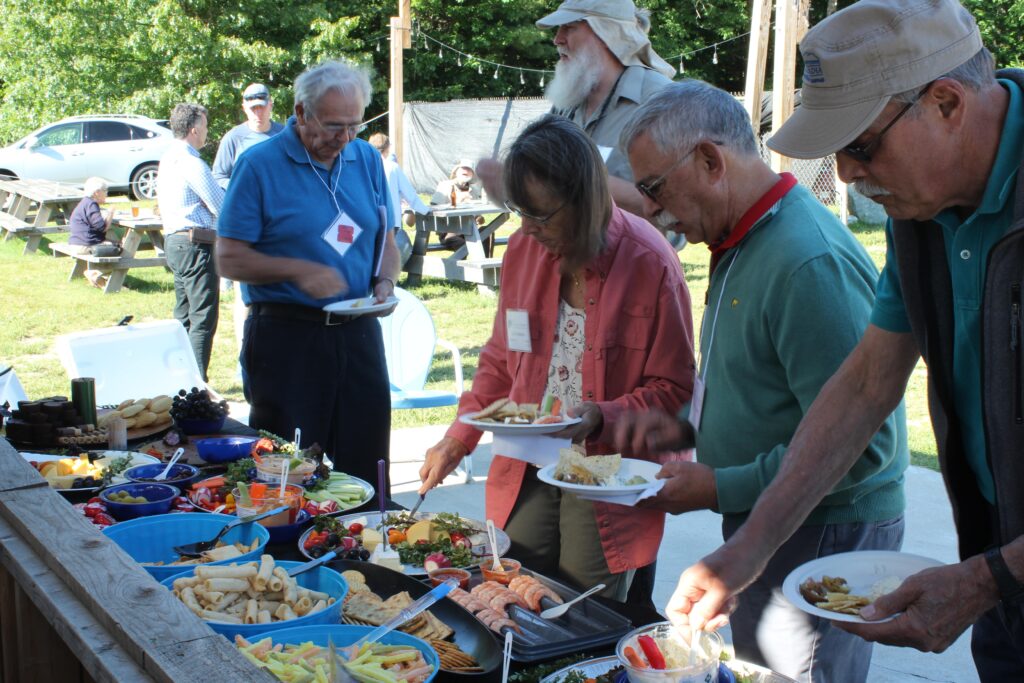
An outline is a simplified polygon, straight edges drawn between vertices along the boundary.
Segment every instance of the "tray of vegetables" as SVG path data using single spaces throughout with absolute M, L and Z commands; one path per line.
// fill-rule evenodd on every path
M 431 570 L 448 567 L 472 567 L 478 565 L 483 557 L 491 554 L 484 523 L 451 513 L 420 513 L 413 517 L 405 511 L 390 513 L 382 518 L 380 513 L 351 514 L 334 517 L 320 516 L 315 518 L 313 527 L 299 538 L 299 549 L 307 558 L 314 559 L 331 550 L 336 550 L 341 558 L 368 560 L 410 575 L 425 575 Z M 497 535 L 499 556 L 507 552 L 511 544 L 509 537 L 499 528 Z

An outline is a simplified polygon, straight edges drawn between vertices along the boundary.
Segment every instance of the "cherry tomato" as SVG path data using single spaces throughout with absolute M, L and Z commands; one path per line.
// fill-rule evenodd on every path
M 98 515 L 106 512 L 106 508 L 104 505 L 96 503 L 88 503 L 84 505 L 83 511 L 86 516 L 90 518 L 94 518 Z
M 467 549 L 472 549 L 472 542 L 463 534 L 456 532 L 450 534 L 450 539 L 453 547 L 459 547 Z
M 101 526 L 107 526 L 115 524 L 116 520 L 106 513 L 101 512 L 92 517 L 94 524 Z
M 350 534 L 357 535 L 361 533 L 364 528 L 363 524 L 356 522 L 349 525 L 348 530 Z

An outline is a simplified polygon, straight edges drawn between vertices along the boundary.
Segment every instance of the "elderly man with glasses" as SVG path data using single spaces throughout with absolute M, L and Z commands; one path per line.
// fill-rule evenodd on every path
M 335 469 L 376 482 L 378 459 L 389 459 L 390 392 L 380 327 L 372 315 L 361 315 L 360 308 L 391 301 L 399 270 L 398 253 L 390 226 L 390 195 L 380 155 L 365 141 L 356 139 L 371 92 L 369 77 L 361 70 L 342 61 L 328 61 L 305 71 L 295 80 L 295 112 L 281 133 L 247 151 L 235 166 L 219 225 L 218 264 L 223 275 L 242 283 L 242 299 L 250 306 L 241 353 L 245 395 L 251 405 L 250 426 L 289 436 L 300 426 L 305 447 L 316 441 L 332 459 Z
M 833 485 L 856 472 L 855 455 L 902 395 L 920 357 L 927 362 L 930 411 L 938 446 L 939 461 L 953 507 L 962 562 L 911 575 L 894 591 L 860 611 L 867 621 L 896 616 L 885 623 L 842 626 L 866 639 L 941 652 L 973 623 L 972 650 L 982 681 L 1020 680 L 1024 665 L 1024 335 L 1021 306 L 1024 281 L 1024 175 L 1020 171 L 1024 131 L 1024 73 L 1016 69 L 997 72 L 970 13 L 954 0 L 861 0 L 814 27 L 800 43 L 805 65 L 802 106 L 768 144 L 778 152 L 800 158 L 815 158 L 836 150 L 840 177 L 883 205 L 891 220 L 886 229 L 888 253 L 870 323 L 862 339 L 811 407 L 791 443 L 779 473 L 741 529 L 724 546 L 685 572 L 669 608 L 670 619 L 701 625 L 720 622 L 732 601 Z
M 732 537 L 778 470 L 782 456 L 809 405 L 860 338 L 871 311 L 878 272 L 867 252 L 838 219 L 789 173 L 775 174 L 761 159 L 749 118 L 734 97 L 703 82 L 690 81 L 669 86 L 642 106 L 623 132 L 623 141 L 650 215 L 661 224 L 710 249 L 710 280 L 700 338 L 693 400 L 676 416 L 653 410 L 618 422 L 616 440 L 622 451 L 649 455 L 696 446 L 697 462 L 666 463 L 659 476 L 667 482 L 656 498 L 640 504 L 676 514 L 701 508 L 721 512 L 724 538 Z M 822 556 L 861 549 L 899 550 L 903 536 L 903 474 L 909 460 L 904 411 L 899 405 L 861 450 L 857 466 L 812 512 L 804 525 L 774 554 L 760 580 L 749 588 L 731 622 L 736 655 L 800 680 L 818 683 L 866 681 L 872 645 L 790 605 L 781 595 L 782 582 L 795 567 Z

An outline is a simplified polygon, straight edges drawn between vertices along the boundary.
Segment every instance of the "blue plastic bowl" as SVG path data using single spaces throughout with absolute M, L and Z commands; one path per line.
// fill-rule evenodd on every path
M 281 543 L 292 543 L 302 534 L 305 528 L 311 522 L 311 516 L 304 510 L 300 510 L 293 524 L 266 527 L 270 535 L 270 543 L 276 544 Z
M 175 561 L 179 557 L 173 550 L 174 546 L 211 539 L 227 524 L 237 520 L 236 516 L 213 513 L 174 513 L 141 518 L 107 527 L 102 532 L 139 563 Z M 233 527 L 222 540 L 227 544 L 238 543 L 250 544 L 255 540 L 260 541 L 257 548 L 237 558 L 205 564 L 209 566 L 257 560 L 264 551 L 270 536 L 266 529 L 256 523 Z M 186 567 L 180 566 L 142 565 L 158 581 L 181 573 Z
M 113 517 L 120 521 L 167 513 L 173 505 L 174 499 L 180 495 L 178 488 L 169 484 L 153 483 L 128 483 L 107 488 L 100 493 L 100 497 Z M 120 491 L 126 491 L 133 496 L 141 496 L 150 502 L 144 503 L 120 503 L 109 498 L 110 494 Z
M 376 627 L 366 626 L 334 624 L 330 625 L 292 627 L 262 632 L 252 638 L 246 637 L 251 643 L 269 636 L 274 644 L 285 644 L 300 645 L 306 642 L 311 642 L 320 647 L 327 647 L 329 639 L 337 648 L 351 645 Z M 414 647 L 422 653 L 426 662 L 434 667 L 434 672 L 426 679 L 427 683 L 435 678 L 440 667 L 438 655 L 431 646 L 421 639 L 399 631 L 392 631 L 378 641 L 386 645 L 405 645 Z
M 270 624 L 230 624 L 221 622 L 203 621 L 214 631 L 223 635 L 233 642 L 235 635 L 240 635 L 248 640 L 258 634 L 299 626 L 339 624 L 342 604 L 348 590 L 348 584 L 339 572 L 321 566 L 295 577 L 299 586 L 326 593 L 336 601 L 325 609 L 315 613 L 294 619 Z M 171 590 L 175 579 L 193 576 L 196 568 L 192 568 L 162 580 L 161 584 Z M 275 561 L 276 566 L 289 570 L 304 563 L 295 561 Z
M 200 470 L 193 466 L 179 463 L 174 465 L 163 482 L 153 482 L 152 480 L 166 468 L 166 464 L 159 463 L 135 466 L 125 470 L 123 474 L 130 482 L 145 483 L 165 483 L 176 487 L 183 492 L 189 489 L 200 476 Z
M 201 459 L 209 463 L 222 463 L 235 461 L 251 455 L 253 444 L 259 439 L 256 437 L 236 436 L 234 437 L 221 437 L 205 439 L 197 439 L 194 444 Z
M 179 428 L 185 433 L 191 435 L 214 434 L 220 432 L 224 425 L 226 420 L 226 415 L 219 418 L 211 419 L 176 419 L 175 422 Z

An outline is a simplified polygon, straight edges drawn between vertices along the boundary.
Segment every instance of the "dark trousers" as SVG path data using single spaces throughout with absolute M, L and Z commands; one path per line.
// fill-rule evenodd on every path
M 1001 604 L 985 613 L 974 626 L 971 637 L 971 648 L 980 681 L 984 683 L 1002 683 L 1010 681 L 1024 681 L 1024 604 L 1020 602 L 1008 606 Z
M 213 341 L 219 318 L 219 280 L 216 270 L 212 244 L 191 244 L 187 231 L 170 235 L 165 238 L 165 255 L 168 266 L 174 275 L 176 302 L 173 314 L 186 330 L 202 376 L 206 380 L 212 351 Z
M 245 397 L 251 406 L 249 425 L 254 428 L 266 430 L 290 440 L 296 427 L 301 428 L 303 448 L 317 442 L 333 462 L 335 469 L 363 479 L 378 487 L 377 464 L 379 459 L 385 460 L 385 477 L 389 466 L 390 406 L 390 389 L 379 322 L 373 317 L 361 317 L 342 325 L 327 326 L 320 322 L 292 319 L 254 312 L 246 320 L 240 361 L 243 367 Z

